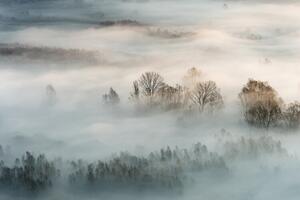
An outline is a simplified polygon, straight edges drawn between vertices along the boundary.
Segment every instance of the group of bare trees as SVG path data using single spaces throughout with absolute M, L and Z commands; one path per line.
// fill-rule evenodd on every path
M 254 126 L 269 129 L 267 128 L 274 127 L 298 128 L 300 124 L 300 103 L 296 102 L 286 105 L 283 100 L 279 96 L 277 92 L 266 82 L 259 81 L 250 79 L 246 85 L 242 89 L 239 95 L 243 110 L 243 114 L 245 121 L 249 124 Z
M 130 100 L 140 106 L 148 107 L 152 108 L 157 107 L 163 108 L 167 110 L 174 109 L 181 107 L 184 100 L 183 89 L 181 86 L 177 85 L 174 87 L 169 85 L 165 83 L 163 78 L 158 73 L 152 72 L 147 72 L 142 74 L 140 78 L 133 82 L 133 90 L 130 95 Z
M 170 86 L 169 84 L 165 83 L 163 78 L 159 74 L 155 72 L 147 72 L 141 75 L 139 79 L 133 82 L 133 91 L 131 92 L 130 99 L 136 104 L 141 106 L 150 108 L 157 107 L 164 110 L 172 110 L 176 109 L 187 110 L 191 111 L 196 110 L 200 111 L 202 113 L 206 111 L 211 111 L 216 110 L 221 108 L 223 104 L 223 100 L 220 91 L 215 82 L 211 81 L 200 81 L 200 72 L 195 68 L 193 68 L 188 71 L 187 75 L 183 77 L 184 85 L 177 84 L 174 86 Z
M 176 84 L 174 87 L 166 83 L 161 75 L 155 72 L 147 72 L 142 74 L 139 79 L 133 82 L 132 90 L 129 98 L 137 107 L 146 110 L 155 109 L 166 110 L 164 111 L 175 110 L 198 111 L 201 113 L 212 112 L 221 109 L 223 105 L 223 99 L 219 89 L 214 81 L 201 81 L 201 72 L 195 68 L 191 68 L 183 78 L 183 85 Z M 120 102 L 119 96 L 114 89 L 110 88 L 110 93 L 103 95 L 103 103 L 115 105 Z
M 224 107 L 224 102 L 220 90 L 214 81 L 202 81 L 201 72 L 195 68 L 190 68 L 183 78 L 183 84 L 181 85 L 177 84 L 174 86 L 167 84 L 162 76 L 155 72 L 147 72 L 141 75 L 140 78 L 133 82 L 133 88 L 129 99 L 139 108 L 146 110 L 158 109 L 163 111 L 176 110 L 186 111 L 194 113 L 208 114 L 215 113 Z M 279 96 L 275 89 L 266 82 L 259 81 L 250 79 L 239 94 L 239 98 L 242 106 L 243 116 L 244 119 L 249 125 L 261 128 L 269 129 L 271 127 L 283 127 L 291 129 L 299 128 L 300 124 L 300 103 L 296 102 L 286 105 L 283 100 Z M 111 88 L 108 94 L 103 95 L 103 99 L 105 103 L 114 105 L 119 103 L 120 99 L 116 91 Z

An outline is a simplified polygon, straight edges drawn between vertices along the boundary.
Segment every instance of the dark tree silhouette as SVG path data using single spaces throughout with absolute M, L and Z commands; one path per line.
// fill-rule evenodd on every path
M 27 152 L 21 159 L 16 159 L 14 166 L 10 167 L 6 166 L 3 160 L 0 165 L 0 185 L 2 188 L 13 189 L 15 193 L 17 189 L 18 190 L 36 192 L 40 190 L 46 189 L 52 186 L 53 180 L 59 176 L 60 172 L 55 167 L 53 162 L 49 162 L 44 155 L 40 155 L 37 157 L 33 156 L 31 153 Z
M 116 91 L 112 88 L 111 87 L 108 94 L 104 94 L 103 97 L 103 102 L 106 104 L 115 105 L 119 104 L 120 100 L 119 96 Z
M 174 190 L 181 189 L 186 178 L 186 173 L 192 172 L 196 173 L 218 169 L 218 171 L 226 173 L 228 170 L 224 160 L 217 154 L 209 152 L 206 146 L 198 142 L 191 150 L 184 149 L 180 149 L 177 147 L 173 150 L 169 147 L 162 149 L 158 152 L 151 152 L 148 157 L 139 157 L 131 155 L 127 153 L 122 153 L 105 162 L 101 161 L 87 164 L 80 161 L 76 162 L 72 162 L 72 172 L 69 177 L 70 184 L 80 186 L 88 182 L 90 186 L 95 186 L 99 190 L 108 188 L 139 188 L 139 190 Z
M 130 95 L 130 99 L 134 101 L 139 101 L 140 99 L 140 92 L 139 85 L 138 81 L 134 81 L 133 84 L 133 90 Z
M 82 160 L 63 162 L 57 160 L 53 161 L 48 161 L 44 155 L 35 156 L 28 152 L 20 159 L 16 159 L 14 164 L 7 164 L 3 161 L 0 161 L 0 191 L 9 190 L 13 192 L 25 192 L 36 193 L 44 191 L 51 188 L 55 184 L 61 185 L 61 181 L 68 177 L 69 181 L 64 183 L 71 189 L 89 189 L 89 191 L 98 191 L 136 189 L 140 191 L 148 190 L 153 191 L 181 191 L 186 183 L 194 181 L 193 176 L 203 172 L 207 174 L 212 173 L 214 176 L 216 172 L 220 175 L 226 175 L 228 171 L 227 162 L 242 158 L 259 158 L 265 155 L 271 155 L 288 156 L 286 150 L 282 147 L 280 142 L 274 140 L 270 137 L 251 138 L 245 139 L 243 136 L 240 140 L 223 143 L 224 151 L 221 155 L 209 151 L 207 147 L 201 143 L 197 143 L 188 149 L 172 148 L 168 147 L 152 152 L 147 156 L 137 156 L 124 152 L 105 160 L 100 160 L 90 163 Z M 61 175 L 61 172 L 66 173 Z M 61 166 L 65 164 L 68 166 Z

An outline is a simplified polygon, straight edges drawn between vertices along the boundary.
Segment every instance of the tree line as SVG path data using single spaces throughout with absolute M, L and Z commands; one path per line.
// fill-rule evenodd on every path
M 183 78 L 183 84 L 172 86 L 164 82 L 164 78 L 159 74 L 155 72 L 147 72 L 142 74 L 139 79 L 133 82 L 129 100 L 138 108 L 147 111 L 155 109 L 164 111 L 179 110 L 185 113 L 199 113 L 203 115 L 216 114 L 224 107 L 224 101 L 220 89 L 213 80 L 205 81 L 201 81 L 201 72 L 195 68 L 191 68 Z M 238 95 L 241 106 L 242 116 L 245 122 L 251 126 L 268 129 L 271 127 L 294 129 L 299 128 L 300 122 L 300 103 L 296 101 L 292 103 L 286 104 L 273 87 L 266 82 L 252 79 L 249 79 L 247 83 L 243 87 Z M 111 87 L 109 92 L 103 95 L 103 103 L 111 105 L 116 105 L 120 103 L 120 98 L 117 92 Z
M 238 140 L 234 142 L 225 142 L 222 146 L 224 150 L 220 153 L 210 152 L 205 144 L 197 143 L 190 148 L 168 147 L 150 153 L 146 156 L 137 156 L 126 152 L 122 152 L 108 159 L 98 160 L 93 162 L 89 162 L 81 160 L 69 161 L 63 161 L 61 158 L 50 161 L 43 154 L 35 156 L 33 153 L 27 152 L 20 158 L 15 159 L 13 163 L 6 161 L 5 150 L 0 156 L 0 191 L 37 193 L 45 191 L 63 183 L 66 188 L 77 191 L 89 189 L 93 191 L 103 192 L 111 190 L 118 190 L 122 189 L 127 190 L 133 189 L 141 191 L 158 191 L 181 192 L 185 186 L 195 181 L 194 176 L 202 173 L 221 176 L 230 174 L 230 164 L 236 160 L 242 159 L 254 159 L 259 158 L 265 155 L 270 156 L 288 156 L 286 150 L 282 147 L 280 142 L 274 140 L 270 137 L 263 137 L 255 138 L 246 138 L 242 137 Z
M 60 171 L 55 167 L 54 162 L 51 162 L 46 159 L 45 155 L 38 155 L 36 158 L 31 152 L 26 152 L 21 159 L 17 158 L 12 166 L 7 165 L 2 159 L 0 162 L 0 184 L 1 188 L 5 190 L 28 191 L 36 192 L 51 187 L 55 178 L 56 178 L 60 175 Z
M 174 150 L 168 147 L 157 152 L 152 152 L 146 157 L 138 157 L 124 152 L 108 161 L 101 161 L 84 164 L 82 161 L 72 162 L 72 172 L 69 176 L 70 182 L 78 186 L 86 185 L 95 187 L 99 190 L 110 188 L 138 188 L 141 190 L 181 190 L 188 179 L 187 174 L 189 172 L 198 173 L 216 169 L 225 173 L 228 170 L 224 160 L 218 154 L 214 153 L 208 152 L 207 147 L 200 143 L 196 143 L 191 150 L 175 148 Z

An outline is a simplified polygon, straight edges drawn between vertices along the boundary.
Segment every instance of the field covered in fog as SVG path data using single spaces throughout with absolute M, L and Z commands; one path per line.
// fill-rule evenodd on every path
M 300 3 L 295 0 L 73 0 L 0 0 L 0 199 L 76 199 L 135 199 L 234 200 L 299 199 L 300 142 L 300 83 L 299 79 L 300 27 Z

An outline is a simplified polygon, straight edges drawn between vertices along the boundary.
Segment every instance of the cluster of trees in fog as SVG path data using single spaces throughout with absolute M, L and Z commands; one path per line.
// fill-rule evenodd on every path
M 78 64 L 96 64 L 104 61 L 99 52 L 95 51 L 90 51 L 78 49 L 66 49 L 60 48 L 44 47 L 33 46 L 16 43 L 11 44 L 5 43 L 0 43 L 0 56 L 4 59 L 14 58 L 14 61 L 16 58 L 23 59 L 27 59 L 37 61 L 51 61 L 67 63 Z
M 242 137 L 236 141 L 229 141 L 225 142 L 224 147 L 224 156 L 226 160 L 233 160 L 239 158 L 248 158 L 246 159 L 253 158 L 257 158 L 261 156 L 270 155 L 280 155 L 285 156 L 288 154 L 286 150 L 282 146 L 280 141 L 276 141 L 270 137 L 268 136 L 263 136 L 256 139 L 252 138 L 248 138 Z
M 55 187 L 56 185 L 65 184 L 65 186 L 75 190 L 88 188 L 95 191 L 106 191 L 109 189 L 131 189 L 148 190 L 171 191 L 181 192 L 185 185 L 194 181 L 193 176 L 203 172 L 215 175 L 227 175 L 230 170 L 229 166 L 236 160 L 242 158 L 259 158 L 264 155 L 273 156 L 288 156 L 286 150 L 281 146 L 280 142 L 274 140 L 270 137 L 252 138 L 247 139 L 243 137 L 235 142 L 224 142 L 221 146 L 225 149 L 220 153 L 210 152 L 206 146 L 200 143 L 195 144 L 189 149 L 176 147 L 173 149 L 168 147 L 155 152 L 151 152 L 148 156 L 137 156 L 123 152 L 108 159 L 91 162 L 87 162 L 82 160 L 70 161 L 63 161 L 60 157 L 51 162 L 43 155 L 34 156 L 33 154 L 28 152 L 20 159 L 13 161 L 8 160 L 5 152 L 0 145 L 0 187 L 2 191 L 25 191 L 34 193 Z
M 162 76 L 155 72 L 147 72 L 141 75 L 139 79 L 133 82 L 133 88 L 129 98 L 138 108 L 147 110 L 154 109 L 160 109 L 165 111 L 172 110 L 183 110 L 191 112 L 198 111 L 201 113 L 212 113 L 222 108 L 223 106 L 223 98 L 218 87 L 214 81 L 200 81 L 201 72 L 195 68 L 189 70 L 184 78 L 184 84 L 182 85 L 177 84 L 174 86 L 167 84 L 164 80 Z M 120 98 L 116 91 L 112 87 L 108 93 L 103 96 L 104 103 L 114 105 L 118 103 Z
M 284 102 L 273 87 L 272 87 L 266 82 L 259 81 L 253 80 L 249 80 L 247 84 L 243 87 L 241 92 L 239 95 L 242 104 L 244 117 L 245 121 L 249 124 L 258 127 L 268 128 L 271 127 L 285 127 L 294 129 L 299 127 L 300 121 L 300 103 L 296 101 L 287 105 Z
M 186 32 L 175 30 L 171 30 L 163 28 L 147 28 L 146 31 L 147 34 L 154 37 L 165 38 L 169 39 L 173 39 L 189 37 L 196 35 L 194 32 Z
M 83 164 L 83 161 L 72 162 L 73 172 L 69 177 L 72 184 L 81 185 L 86 183 L 101 189 L 112 186 L 121 188 L 132 187 L 137 187 L 141 189 L 168 189 L 178 189 L 182 188 L 187 178 L 186 175 L 187 172 L 193 172 L 198 173 L 207 170 L 217 169 L 226 172 L 227 168 L 223 159 L 217 154 L 209 152 L 208 151 L 206 146 L 198 143 L 190 151 L 186 149 L 179 149 L 177 146 L 174 150 L 169 147 L 160 150 L 160 152 L 151 152 L 148 157 L 139 157 L 131 155 L 127 153 L 122 153 L 107 162 L 99 161 L 95 163 Z
M 195 68 L 191 68 L 183 78 L 183 84 L 172 86 L 166 83 L 161 75 L 155 72 L 147 72 L 141 75 L 140 78 L 133 82 L 133 88 L 129 98 L 137 108 L 142 109 L 146 111 L 158 109 L 163 111 L 180 110 L 184 113 L 216 114 L 224 107 L 224 101 L 220 89 L 213 80 L 205 81 L 201 80 L 201 72 Z M 241 90 L 238 96 L 240 100 L 242 109 L 242 114 L 244 119 L 249 125 L 261 128 L 279 127 L 283 128 L 294 129 L 298 128 L 300 124 L 300 103 L 296 101 L 286 105 L 274 88 L 266 82 L 250 79 L 247 83 Z M 109 92 L 103 96 L 104 103 L 114 105 L 120 103 L 120 97 L 114 89 L 111 87 Z
M 55 166 L 53 162 L 48 161 L 44 155 L 40 155 L 36 157 L 28 152 L 20 159 L 17 158 L 13 166 L 7 166 L 3 160 L 1 160 L 0 165 L 0 186 L 5 190 L 9 190 L 14 189 L 20 191 L 37 191 L 51 187 L 55 178 L 59 176 L 60 172 Z

